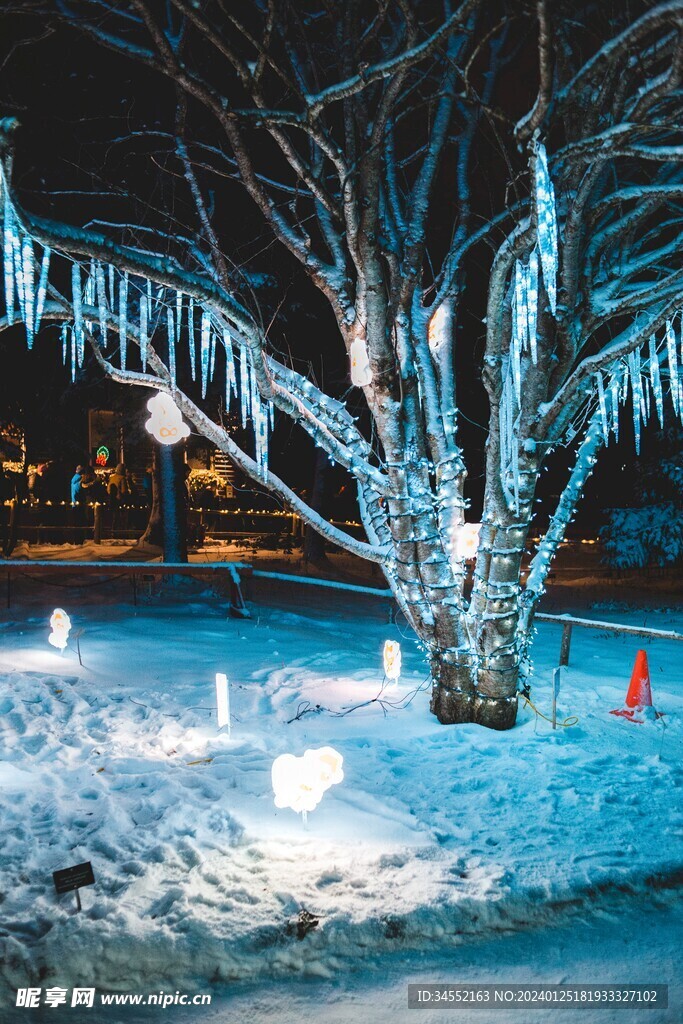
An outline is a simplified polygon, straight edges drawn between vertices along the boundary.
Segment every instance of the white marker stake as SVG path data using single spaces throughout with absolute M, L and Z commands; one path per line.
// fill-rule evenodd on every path
M 230 707 L 228 681 L 227 676 L 223 673 L 216 673 L 217 722 L 220 729 L 227 725 L 228 733 L 228 738 L 230 738 L 231 729 L 230 720 Z

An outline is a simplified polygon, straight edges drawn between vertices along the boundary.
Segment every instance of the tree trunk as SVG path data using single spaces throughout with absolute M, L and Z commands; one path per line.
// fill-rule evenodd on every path
M 431 660 L 432 694 L 430 709 L 442 724 L 473 723 L 497 730 L 507 730 L 515 725 L 517 710 L 518 669 L 516 665 L 503 673 L 497 673 L 495 679 L 496 696 L 485 692 L 485 687 L 490 688 L 490 681 L 484 671 L 480 669 L 475 684 L 473 667 L 469 658 L 465 654 L 459 663 L 454 663 L 447 655 L 437 651 Z
M 159 452 L 160 472 L 160 499 L 163 537 L 163 562 L 181 563 L 188 561 L 187 544 L 187 510 L 188 506 L 186 486 L 183 474 L 184 463 L 181 450 L 176 446 L 162 445 Z
M 466 654 L 459 663 L 453 663 L 444 652 L 437 652 L 431 659 L 432 693 L 430 709 L 442 724 L 451 724 L 473 722 L 474 718 L 476 697 L 470 657 Z
M 520 658 L 520 584 L 522 559 L 529 525 L 521 516 L 513 516 L 517 521 L 489 525 L 483 533 L 483 543 L 489 548 L 486 559 L 477 562 L 477 570 L 481 576 L 477 581 L 471 609 L 475 622 L 478 666 L 476 687 L 481 704 L 477 719 L 492 728 L 500 729 L 511 728 L 516 719 Z
M 431 660 L 433 688 L 431 709 L 442 724 L 472 722 L 497 730 L 507 730 L 516 722 L 520 656 L 518 628 L 520 619 L 519 595 L 521 562 L 528 526 L 518 522 L 507 525 L 484 524 L 481 533 L 474 588 L 469 609 L 461 612 L 460 635 L 467 637 L 469 650 L 443 651 L 437 646 Z

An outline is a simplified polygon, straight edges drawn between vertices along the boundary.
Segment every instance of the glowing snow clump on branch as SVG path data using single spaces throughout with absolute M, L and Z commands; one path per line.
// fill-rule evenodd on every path
M 147 407 L 151 414 L 151 418 L 145 424 L 147 431 L 153 435 L 161 444 L 170 445 L 190 435 L 190 429 L 183 421 L 180 411 L 170 397 L 165 392 L 159 392 L 147 402 Z
M 456 545 L 456 551 L 458 558 L 466 560 L 475 558 L 477 554 L 481 524 L 469 523 L 465 523 L 457 530 Z
M 449 340 L 449 317 L 446 305 L 440 305 L 429 320 L 428 329 L 428 343 L 431 350 L 434 351 Z
M 370 385 L 372 381 L 372 376 L 367 349 L 365 342 L 362 337 L 357 337 L 352 343 L 350 347 L 350 363 L 351 379 L 353 384 L 358 387 L 362 387 Z

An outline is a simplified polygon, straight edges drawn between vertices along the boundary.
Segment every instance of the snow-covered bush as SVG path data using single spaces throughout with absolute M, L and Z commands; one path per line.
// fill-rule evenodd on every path
M 678 429 L 672 429 L 659 436 L 656 451 L 659 458 L 641 460 L 636 473 L 636 497 L 640 502 L 637 507 L 607 509 L 608 522 L 600 532 L 607 562 L 617 568 L 640 568 L 646 566 L 667 566 L 683 560 L 683 433 Z M 661 459 L 662 449 L 665 453 Z
M 645 505 L 639 508 L 609 509 L 609 522 L 601 532 L 606 558 L 609 563 L 618 568 L 638 568 L 650 565 L 664 566 L 683 559 L 683 515 L 672 501 L 654 505 Z

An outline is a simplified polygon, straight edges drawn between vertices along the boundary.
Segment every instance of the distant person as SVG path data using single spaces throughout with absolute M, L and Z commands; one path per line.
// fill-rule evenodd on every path
M 131 495 L 131 490 L 127 470 L 121 461 L 110 476 L 107 485 L 107 491 L 112 518 L 112 529 L 127 528 L 128 520 L 128 513 L 126 504 Z
M 44 501 L 59 502 L 63 493 L 63 488 L 62 469 L 52 459 L 43 465 L 41 474 L 40 493 L 40 500 Z
M 84 466 L 78 465 L 72 478 L 70 483 L 71 501 L 72 504 L 79 504 L 82 500 L 83 495 L 82 478 L 83 480 Z
M 153 472 L 151 468 L 147 468 L 142 478 L 142 491 L 143 499 L 147 505 L 151 506 L 153 495 Z
M 110 475 L 107 486 L 107 491 L 112 505 L 119 504 L 129 497 L 130 493 L 130 489 L 127 471 L 123 463 L 119 463 L 113 473 Z
M 16 497 L 16 485 L 12 478 L 5 470 L 4 465 L 0 462 L 0 502 L 9 501 Z
M 11 539 L 9 533 L 10 509 L 4 502 L 9 502 L 16 497 L 16 486 L 10 477 L 6 473 L 3 465 L 0 463 L 0 549 L 5 556 L 8 556 Z
M 192 470 L 188 463 L 184 463 L 182 472 L 183 474 L 183 480 L 184 500 L 186 509 L 189 509 L 191 505 L 191 495 L 190 478 Z
M 98 479 L 92 467 L 87 466 L 82 468 L 81 477 L 81 496 L 82 500 L 88 503 L 98 500 L 100 487 Z
M 126 481 L 128 493 L 127 495 L 128 499 L 131 503 L 139 499 L 139 490 L 135 475 L 126 468 Z
M 27 484 L 29 497 L 32 502 L 40 501 L 44 499 L 44 485 L 43 474 L 47 468 L 48 464 L 44 463 L 38 465 L 35 470 L 31 471 L 28 476 Z

